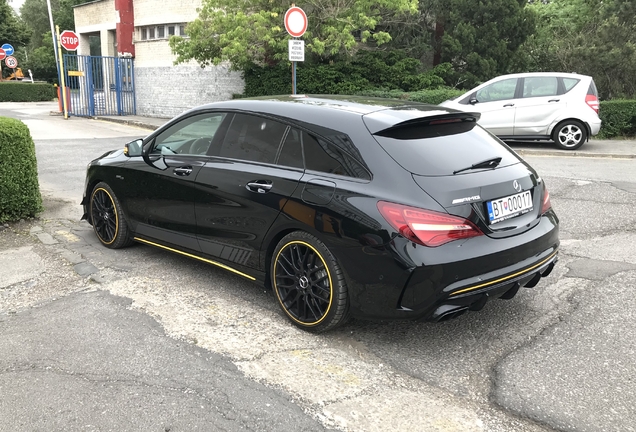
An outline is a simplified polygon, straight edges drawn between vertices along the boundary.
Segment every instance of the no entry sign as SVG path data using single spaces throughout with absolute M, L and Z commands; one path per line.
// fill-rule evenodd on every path
M 60 43 L 63 48 L 69 51 L 74 51 L 78 49 L 79 43 L 79 39 L 77 35 L 74 31 L 68 30 L 64 30 L 60 35 Z
M 0 47 L 0 60 L 1 60 L 5 59 L 6 55 L 6 52 L 2 49 Z
M 305 32 L 307 28 L 308 22 L 307 16 L 301 8 L 297 7 L 290 7 L 285 14 L 284 22 L 287 32 L 293 37 L 301 37 Z

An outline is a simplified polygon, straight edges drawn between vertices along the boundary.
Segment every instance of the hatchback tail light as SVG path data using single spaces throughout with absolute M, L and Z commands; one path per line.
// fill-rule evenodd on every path
M 599 114 L 599 110 L 600 104 L 598 99 L 596 95 L 591 94 L 587 94 L 585 100 L 589 107 L 593 109 L 597 114 Z
M 387 222 L 403 236 L 416 243 L 430 247 L 436 247 L 455 240 L 470 238 L 484 234 L 478 228 L 466 219 L 441 213 L 388 202 L 380 201 L 377 205 L 380 212 Z
M 541 210 L 542 215 L 546 213 L 552 206 L 551 207 L 550 195 L 547 188 L 544 185 L 544 192 Z

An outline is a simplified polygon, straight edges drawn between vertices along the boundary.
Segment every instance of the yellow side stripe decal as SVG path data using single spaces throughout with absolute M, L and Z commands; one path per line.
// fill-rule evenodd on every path
M 173 252 L 192 258 L 214 265 L 242 276 L 255 282 L 256 278 L 232 268 L 228 266 L 218 262 L 210 260 L 191 254 L 159 244 L 142 239 L 143 238 L 134 237 L 134 240 L 167 250 Z
M 475 286 L 459 290 L 452 293 L 448 296 L 454 296 L 466 292 L 478 289 L 486 286 L 495 284 L 515 277 L 525 273 L 529 272 L 538 267 L 542 265 L 554 257 L 557 253 L 557 250 L 547 257 L 547 258 L 531 267 L 528 268 L 511 275 L 492 281 L 488 282 Z

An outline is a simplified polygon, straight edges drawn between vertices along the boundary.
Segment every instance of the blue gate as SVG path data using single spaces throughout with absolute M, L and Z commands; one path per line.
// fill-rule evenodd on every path
M 65 77 L 69 102 L 68 109 L 69 115 L 93 117 L 99 115 L 136 115 L 134 84 L 134 66 L 132 58 L 124 58 L 100 56 L 85 56 L 64 54 L 64 61 Z

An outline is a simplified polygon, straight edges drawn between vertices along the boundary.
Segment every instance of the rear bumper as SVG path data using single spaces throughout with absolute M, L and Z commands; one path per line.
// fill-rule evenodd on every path
M 482 236 L 462 241 L 457 241 L 435 248 L 428 248 L 414 244 L 401 237 L 397 237 L 389 244 L 372 248 L 367 247 L 358 252 L 351 250 L 334 250 L 334 254 L 343 265 L 347 279 L 352 315 L 359 318 L 382 319 L 438 320 L 444 319 L 453 311 L 473 309 L 478 311 L 490 298 L 511 298 L 521 286 L 535 286 L 540 278 L 549 274 L 557 260 L 558 246 L 558 220 L 552 211 L 541 217 L 540 223 L 522 234 L 499 239 Z

